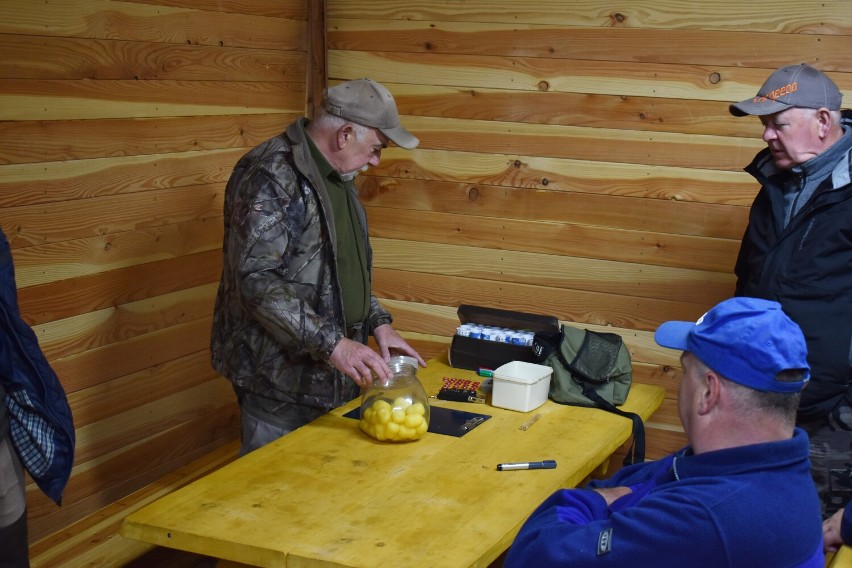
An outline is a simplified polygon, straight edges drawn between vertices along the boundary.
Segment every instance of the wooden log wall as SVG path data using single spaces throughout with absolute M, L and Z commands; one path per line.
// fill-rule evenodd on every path
M 785 64 L 810 63 L 830 74 L 852 102 L 852 62 L 848 59 L 852 18 L 847 2 L 805 0 L 740 2 L 557 0 L 430 0 L 374 2 L 367 8 L 357 0 L 328 0 L 327 18 L 329 83 L 366 76 L 386 84 L 396 97 L 405 124 L 423 140 L 415 152 L 392 148 L 384 151 L 382 166 L 361 176 L 361 190 L 368 212 L 376 262 L 375 291 L 394 312 L 397 324 L 426 356 L 445 351 L 457 324 L 456 307 L 463 303 L 554 315 L 564 322 L 622 334 L 632 351 L 636 380 L 666 386 L 667 402 L 649 424 L 649 457 L 658 457 L 681 446 L 685 441 L 675 407 L 680 354 L 654 345 L 653 330 L 668 319 L 695 320 L 711 306 L 734 293 L 733 266 L 757 184 L 741 170 L 763 146 L 758 118 L 731 118 L 727 103 L 753 96 L 771 71 Z
M 208 350 L 213 303 L 221 265 L 223 187 L 236 160 L 251 147 L 274 135 L 306 109 L 308 3 L 303 0 L 47 0 L 6 0 L 0 24 L 0 224 L 12 243 L 21 307 L 69 395 L 77 433 L 76 464 L 61 508 L 56 507 L 31 484 L 27 494 L 32 541 L 132 492 L 237 436 L 238 418 L 231 386 L 211 369 Z

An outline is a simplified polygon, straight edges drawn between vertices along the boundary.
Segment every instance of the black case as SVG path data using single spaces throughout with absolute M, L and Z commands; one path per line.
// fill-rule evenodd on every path
M 508 362 L 517 361 L 533 362 L 532 346 L 524 346 L 454 335 L 448 354 L 448 362 L 452 367 L 473 370 L 481 368 L 494 369 Z M 555 317 L 469 305 L 460 305 L 457 312 L 461 323 L 474 323 L 489 326 L 510 328 L 516 330 L 529 330 L 535 332 L 559 332 L 559 320 Z

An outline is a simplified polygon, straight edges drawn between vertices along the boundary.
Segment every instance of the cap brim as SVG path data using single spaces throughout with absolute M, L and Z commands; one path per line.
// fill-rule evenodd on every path
M 756 103 L 753 98 L 737 103 L 729 104 L 729 112 L 733 115 L 739 117 L 750 115 L 759 116 L 763 116 L 778 113 L 793 107 L 790 105 L 773 100 L 766 99 Z
M 657 344 L 668 348 L 682 350 L 687 350 L 687 339 L 690 332 L 695 326 L 695 323 L 682 321 L 668 321 L 659 326 L 655 333 L 654 338 Z
M 397 145 L 405 149 L 413 149 L 417 147 L 419 143 L 419 139 L 403 127 L 401 125 L 394 128 L 384 129 L 380 129 L 381 132 Z

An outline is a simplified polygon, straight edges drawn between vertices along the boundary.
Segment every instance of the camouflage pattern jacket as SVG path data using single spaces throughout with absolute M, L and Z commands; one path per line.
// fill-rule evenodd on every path
M 336 272 L 336 237 L 330 202 L 320 175 L 313 161 L 305 129 L 305 118 L 292 123 L 285 132 L 255 147 L 237 163 L 227 185 L 224 206 L 223 270 L 215 306 L 211 343 L 212 366 L 232 382 L 241 402 L 248 395 L 253 409 L 259 409 L 266 418 L 290 414 L 284 421 L 294 421 L 292 414 L 302 412 L 308 422 L 320 411 L 340 406 L 360 394 L 356 384 L 328 363 L 333 349 L 344 336 L 365 343 L 375 327 L 391 322 L 391 317 L 371 294 L 371 308 L 364 323 L 345 329 L 340 287 Z M 372 264 L 372 251 L 369 246 L 365 211 L 358 205 L 370 268 Z

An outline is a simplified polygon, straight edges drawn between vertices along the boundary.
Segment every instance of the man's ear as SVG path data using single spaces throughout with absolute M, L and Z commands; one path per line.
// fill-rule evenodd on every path
M 820 138 L 826 138 L 831 130 L 832 123 L 832 119 L 831 114 L 829 110 L 823 107 L 817 110 L 816 116 L 819 123 L 819 134 Z
M 701 381 L 701 390 L 699 403 L 696 411 L 701 415 L 709 414 L 719 403 L 722 392 L 722 385 L 721 380 L 715 372 L 708 369 Z
M 351 124 L 347 124 L 338 129 L 337 134 L 337 144 L 339 149 L 344 148 L 350 141 L 354 136 L 354 130 Z

